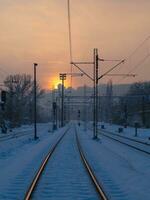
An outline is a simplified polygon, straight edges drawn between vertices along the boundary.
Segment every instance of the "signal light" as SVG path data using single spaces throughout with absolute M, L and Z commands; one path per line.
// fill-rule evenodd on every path
M 5 103 L 6 101 L 6 96 L 7 92 L 3 90 L 1 92 L 1 101 Z

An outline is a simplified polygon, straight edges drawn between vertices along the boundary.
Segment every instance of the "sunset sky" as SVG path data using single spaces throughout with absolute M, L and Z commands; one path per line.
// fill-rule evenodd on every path
M 6 75 L 13 73 L 27 73 L 32 74 L 33 67 L 33 63 L 36 62 L 39 64 L 38 69 L 38 79 L 42 86 L 47 89 L 50 88 L 58 82 L 59 78 L 59 73 L 66 72 L 70 72 L 69 57 L 68 27 L 67 14 L 67 0 L 0 0 L 0 77 L 2 82 Z M 150 0 L 70 0 L 71 6 L 72 45 L 73 47 L 73 60 L 83 60 L 87 61 L 92 60 L 92 54 L 93 48 L 98 48 L 100 57 L 108 59 L 122 59 L 128 57 L 140 43 L 146 39 L 150 34 Z M 148 39 L 133 58 L 115 72 L 127 73 L 138 61 L 142 60 L 147 53 L 150 47 L 150 42 Z M 150 68 L 150 59 L 147 59 L 138 71 L 132 71 L 139 75 L 134 80 L 149 80 Z M 73 87 L 77 87 L 86 83 L 90 84 L 90 81 L 83 77 L 78 77 L 73 79 Z M 102 73 L 115 63 L 100 63 L 100 73 Z M 85 66 L 83 67 L 88 73 L 92 73 L 92 66 Z M 102 80 L 102 82 L 107 82 L 111 77 L 107 77 Z M 113 79 L 114 83 L 118 83 L 118 78 L 117 77 Z M 125 80 L 124 82 L 134 81 L 130 79 Z M 69 80 L 67 84 L 69 85 Z

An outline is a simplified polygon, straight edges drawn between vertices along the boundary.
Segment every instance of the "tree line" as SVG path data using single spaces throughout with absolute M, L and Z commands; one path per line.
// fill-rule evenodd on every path
M 126 94 L 117 98 L 111 93 L 106 92 L 106 95 L 105 100 L 101 100 L 101 107 L 102 121 L 106 121 L 110 123 L 113 123 L 122 125 L 127 126 L 127 125 L 134 126 L 136 122 L 140 126 L 149 128 L 150 126 L 150 82 L 137 82 L 132 84 Z
M 33 108 L 34 102 L 34 85 L 33 80 L 31 75 L 25 74 L 16 74 L 14 75 L 10 75 L 5 78 L 4 83 L 6 94 L 6 102 L 4 106 L 2 101 L 1 104 L 1 125 L 4 123 L 8 123 L 8 124 L 11 128 L 19 126 L 22 124 L 29 124 L 33 123 L 33 118 L 34 112 Z M 38 83 L 37 84 L 37 100 L 39 100 L 44 94 L 44 90 L 41 89 Z M 39 110 L 37 107 L 37 115 L 38 119 L 40 119 L 39 115 L 40 116 Z

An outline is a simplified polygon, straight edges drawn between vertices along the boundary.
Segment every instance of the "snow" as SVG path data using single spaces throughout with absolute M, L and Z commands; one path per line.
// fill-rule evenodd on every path
M 148 200 L 150 192 L 149 182 L 150 178 L 150 156 L 124 145 L 100 135 L 99 134 L 100 140 L 92 140 L 92 130 L 84 131 L 84 127 L 78 126 L 77 128 L 82 147 L 89 163 L 90 163 L 98 179 L 102 184 L 105 191 L 112 200 Z M 27 134 L 21 137 L 16 136 L 8 140 L 0 141 L 0 199 L 5 200 L 19 200 L 24 198 L 25 193 L 42 161 L 49 150 L 68 127 L 67 126 L 54 132 L 48 132 L 51 124 L 38 124 L 38 133 L 39 139 L 35 141 L 33 139 L 33 128 L 30 126 L 17 129 L 13 132 L 21 134 L 25 130 Z M 59 145 L 47 166 L 41 180 L 42 184 L 37 187 L 37 193 L 35 193 L 34 199 L 47 199 L 49 198 L 55 200 L 60 199 L 78 200 L 76 199 L 94 200 L 98 199 L 96 195 L 93 187 L 91 187 L 91 182 L 85 172 L 84 167 L 80 159 L 78 150 L 75 142 L 75 138 L 73 126 L 72 128 Z M 116 134 L 118 126 L 105 124 L 106 130 Z M 141 135 L 138 136 L 139 140 L 147 141 L 148 131 L 141 129 Z M 124 134 L 129 137 L 134 137 L 130 131 L 133 128 L 127 128 L 124 132 L 119 134 Z M 46 188 L 50 188 L 48 192 L 46 192 Z M 45 174 L 47 178 L 44 178 Z
M 18 137 L 21 137 L 25 135 L 30 134 L 33 132 L 33 125 L 27 125 L 29 126 L 25 125 L 27 126 L 22 126 L 18 128 L 15 128 L 10 131 L 9 129 L 7 132 L 8 133 L 4 133 L 6 134 L 0 132 L 0 141 L 2 141 Z
M 41 160 L 44 159 L 45 155 L 57 139 L 61 135 L 64 130 L 57 131 L 54 133 L 48 133 L 49 125 L 43 124 L 45 125 L 39 125 L 38 130 L 38 135 L 41 139 L 34 141 L 33 138 L 33 133 L 31 136 L 31 134 L 21 137 L 15 138 L 11 140 L 1 142 L 0 145 L 1 152 L 0 155 L 0 178 L 1 176 L 0 183 L 0 199 L 17 200 L 23 199 L 25 193 L 29 185 L 37 170 L 41 163 Z
M 138 128 L 137 131 L 137 138 L 135 135 L 135 128 L 133 127 L 129 127 L 129 126 L 126 128 L 125 128 L 122 126 L 114 124 L 111 124 L 102 122 L 98 124 L 100 125 L 98 126 L 101 126 L 103 124 L 105 128 L 105 130 L 110 131 L 113 133 L 118 133 L 118 128 L 121 128 L 119 127 L 123 128 L 123 132 L 119 134 L 125 135 L 123 136 L 133 137 L 142 141 L 147 142 L 149 141 L 150 143 L 149 139 L 150 135 L 150 129 L 146 128 L 148 129 L 144 128 Z
M 92 140 L 92 132 L 90 131 L 85 132 L 81 129 L 77 128 L 82 142 L 83 148 L 86 154 L 87 158 L 92 166 L 98 178 L 102 183 L 105 190 L 109 195 L 110 199 L 119 200 L 127 199 L 128 200 L 142 200 L 140 199 L 148 200 L 150 191 L 149 185 L 150 173 L 150 156 L 148 156 L 143 153 L 130 148 L 114 141 L 106 138 L 102 136 L 100 140 Z
M 81 161 L 79 153 L 77 147 L 75 135 L 74 130 L 75 129 L 71 128 L 55 151 L 48 164 L 36 189 L 36 191 L 32 199 L 36 199 L 36 200 L 40 199 L 48 200 L 46 199 L 63 200 L 91 200 L 89 199 L 98 200 L 99 198 L 91 181 L 87 174 L 83 164 Z

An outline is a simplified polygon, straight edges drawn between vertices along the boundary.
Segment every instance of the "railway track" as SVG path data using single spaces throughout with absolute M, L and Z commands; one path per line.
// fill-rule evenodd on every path
M 29 187 L 28 191 L 26 193 L 24 200 L 34 199 L 34 196 L 37 191 L 41 181 L 42 173 L 43 175 L 45 170 L 46 172 L 46 166 L 50 164 L 51 160 L 50 161 L 50 157 L 51 159 L 55 157 L 56 159 L 56 155 L 54 156 L 52 156 L 56 149 L 57 149 L 58 152 L 58 146 L 62 145 L 62 140 L 64 141 L 63 137 L 67 134 L 68 136 L 69 128 L 60 138 L 49 152 L 46 156 L 40 167 L 31 184 Z M 85 173 L 89 175 L 85 178 L 87 178 L 91 180 L 90 182 L 92 181 L 94 188 L 94 190 L 99 199 L 104 200 L 108 200 L 108 199 L 96 177 L 85 156 L 82 149 L 77 133 L 76 129 L 75 132 L 76 137 L 74 136 L 76 139 L 76 144 L 73 145 L 78 147 L 75 148 L 78 148 L 79 152 L 79 153 L 76 150 L 76 154 L 78 154 L 78 156 L 79 161 L 83 167 L 83 165 L 79 157 L 80 156 L 87 172 Z M 51 167 L 49 167 L 49 171 L 46 173 L 50 173 L 51 169 Z M 81 188 L 81 186 L 79 186 L 80 190 L 83 192 Z M 57 179 L 59 178 L 58 175 L 57 173 Z M 69 140 L 69 145 L 73 146 L 71 145 Z M 65 172 L 61 173 L 61 174 L 65 174 Z M 60 161 L 59 162 L 63 163 L 64 162 Z M 71 167 L 72 168 L 73 168 L 72 164 Z M 77 179 L 80 177 L 76 177 Z M 85 170 L 81 169 L 84 171 L 86 171 Z M 51 184 L 54 185 L 55 183 Z M 49 177 L 48 180 L 50 180 Z M 55 181 L 56 179 L 56 178 L 54 179 Z M 71 182 L 71 180 L 68 181 Z M 57 192 L 57 187 L 56 190 Z M 96 199 L 98 198 L 93 198 Z M 69 134 L 71 134 L 70 132 Z M 58 161 L 56 162 L 58 163 Z M 52 199 L 54 199 L 53 197 Z M 72 179 L 72 176 L 71 177 Z M 80 153 L 80 155 L 79 154 Z
M 135 140 L 131 138 L 126 137 L 116 134 L 114 134 L 108 131 L 104 131 L 100 129 L 99 128 L 99 133 L 105 137 L 109 138 L 109 139 L 113 140 L 122 144 L 130 147 L 131 148 L 136 149 L 136 150 L 144 153 L 150 155 L 150 145 L 147 143 L 142 142 L 137 140 Z
M 128 137 L 124 135 L 120 135 L 116 133 L 110 132 L 112 131 L 107 131 L 102 129 L 98 129 L 105 133 L 111 134 L 112 136 L 112 134 L 121 138 L 123 138 L 127 140 L 132 141 L 137 143 L 147 145 L 145 146 L 150 146 L 150 143 L 145 142 L 138 140 L 137 139 Z
M 99 195 L 102 200 L 108 200 L 108 198 L 105 193 L 101 185 L 95 175 L 94 172 L 88 162 L 85 156 L 80 143 L 79 140 L 77 133 L 77 130 L 76 133 L 76 138 L 77 144 L 79 151 L 82 161 L 84 164 L 85 168 L 86 168 L 88 173 L 91 178 L 94 185 Z
M 5 141 L 19 137 L 20 137 L 31 134 L 33 130 L 24 130 L 26 131 L 21 131 L 17 133 L 11 133 L 6 135 L 0 136 L 0 141 Z
M 31 185 L 30 185 L 28 190 L 25 196 L 24 200 L 30 200 L 34 192 L 39 180 L 41 176 L 43 171 L 44 171 L 45 168 L 47 163 L 55 150 L 58 145 L 68 131 L 68 128 L 64 133 L 59 139 L 49 152 L 46 156 L 41 165 L 32 182 Z

